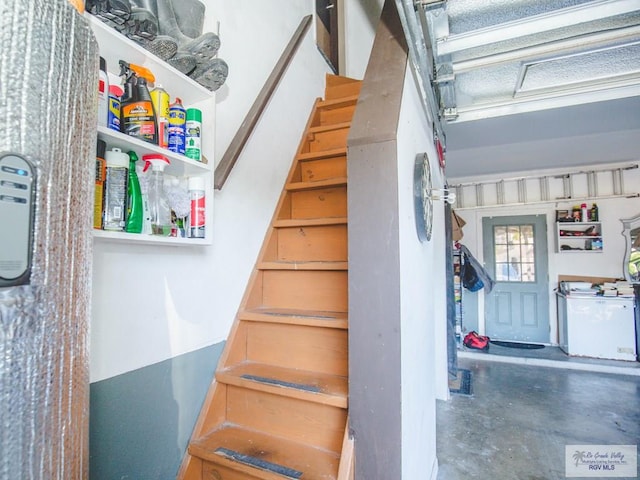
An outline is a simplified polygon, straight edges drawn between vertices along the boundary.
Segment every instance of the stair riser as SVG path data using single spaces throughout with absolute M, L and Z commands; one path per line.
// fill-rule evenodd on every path
M 347 413 L 344 409 L 271 394 L 230 386 L 227 390 L 227 406 L 226 417 L 228 422 L 254 430 L 267 432 L 271 435 L 280 437 L 318 447 L 335 452 L 339 452 L 341 447 Z
M 319 226 L 284 228 L 278 228 L 271 239 L 274 247 L 269 249 L 269 255 L 265 257 L 265 261 L 301 262 L 306 261 L 347 261 L 347 225 L 333 225 L 329 226 Z
M 299 163 L 298 174 L 293 181 L 313 182 L 342 177 L 347 177 L 347 168 L 346 155 L 316 160 L 303 161 Z
M 245 360 L 281 367 L 312 371 L 340 376 L 348 376 L 348 335 L 345 330 L 295 325 L 278 324 L 259 322 L 243 322 L 243 331 L 246 341 L 232 357 L 237 362 Z
M 209 462 L 203 462 L 202 475 L 202 480 L 261 480 L 261 477 L 257 477 L 244 472 L 237 471 Z
M 361 83 L 350 83 L 340 84 L 328 86 L 325 90 L 325 100 L 330 100 L 347 97 L 360 94 Z
M 353 116 L 355 109 L 355 100 L 354 103 L 350 105 L 330 108 L 323 108 L 319 109 L 318 114 L 313 126 L 331 125 L 346 122 L 350 122 Z
M 346 127 L 325 131 L 312 133 L 307 136 L 308 140 L 307 144 L 308 148 L 303 151 L 307 152 L 319 152 L 338 148 L 346 146 L 347 137 L 350 129 Z
M 261 306 L 271 308 L 284 308 L 298 310 L 311 310 L 343 312 L 347 311 L 348 302 L 347 289 L 348 280 L 346 271 L 262 271 L 262 294 L 261 303 L 253 307 Z
M 283 207 L 279 215 L 278 219 L 307 219 L 327 217 L 346 217 L 347 213 L 347 191 L 345 186 L 340 187 L 326 188 L 304 191 L 289 192 L 285 200 Z

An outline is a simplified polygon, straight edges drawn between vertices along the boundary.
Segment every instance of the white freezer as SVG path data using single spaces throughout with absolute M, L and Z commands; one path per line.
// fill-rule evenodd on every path
M 607 297 L 573 297 L 558 293 L 558 311 L 559 341 L 561 349 L 570 355 L 609 359 L 636 361 L 636 340 L 633 298 Z

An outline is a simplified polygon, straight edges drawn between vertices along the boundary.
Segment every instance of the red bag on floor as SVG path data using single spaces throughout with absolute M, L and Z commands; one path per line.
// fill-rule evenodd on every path
M 465 336 L 463 340 L 463 344 L 468 348 L 472 349 L 485 350 L 489 350 L 490 337 L 479 335 L 476 331 L 471 331 Z

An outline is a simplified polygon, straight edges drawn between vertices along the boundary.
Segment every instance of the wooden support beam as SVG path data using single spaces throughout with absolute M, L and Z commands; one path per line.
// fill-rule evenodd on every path
M 293 57 L 311 23 L 312 15 L 307 15 L 302 20 L 265 83 L 222 158 L 215 170 L 214 179 L 214 189 L 220 190 L 223 186 L 267 104 Z

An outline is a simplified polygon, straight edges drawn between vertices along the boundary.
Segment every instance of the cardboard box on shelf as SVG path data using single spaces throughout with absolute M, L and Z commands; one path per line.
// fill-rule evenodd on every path
M 456 214 L 456 213 L 452 208 L 451 213 L 452 219 L 452 237 L 453 241 L 460 241 L 463 237 L 463 233 L 462 229 L 466 223 L 460 216 Z

